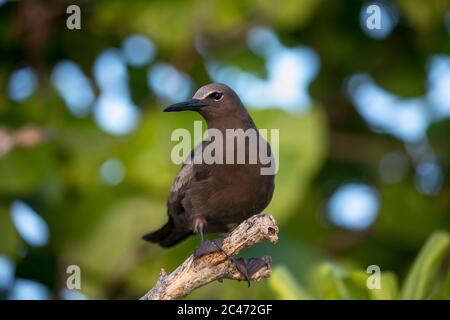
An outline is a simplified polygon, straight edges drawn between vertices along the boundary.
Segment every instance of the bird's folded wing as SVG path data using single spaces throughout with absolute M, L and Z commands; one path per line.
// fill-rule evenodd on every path
M 189 189 L 193 182 L 197 183 L 201 181 L 206 179 L 209 175 L 209 166 L 196 164 L 199 163 L 197 158 L 202 156 L 202 149 L 206 146 L 207 142 L 203 141 L 201 145 L 200 143 L 191 153 L 188 159 L 186 160 L 175 179 L 172 186 L 168 201 L 169 214 L 175 213 L 183 209 L 181 203 L 186 193 Z

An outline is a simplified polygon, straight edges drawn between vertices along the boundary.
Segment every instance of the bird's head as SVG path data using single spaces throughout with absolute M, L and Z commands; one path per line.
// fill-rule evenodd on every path
M 237 112 L 244 108 L 237 94 L 229 87 L 223 84 L 216 83 L 212 83 L 202 87 L 196 92 L 191 100 L 184 102 L 182 102 L 171 105 L 164 109 L 164 112 L 185 111 L 195 111 L 201 114 L 206 119 L 210 119 L 218 117 L 223 117 Z

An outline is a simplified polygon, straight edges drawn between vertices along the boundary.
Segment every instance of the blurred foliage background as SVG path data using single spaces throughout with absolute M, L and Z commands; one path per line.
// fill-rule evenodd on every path
M 169 251 L 141 241 L 141 235 L 164 224 L 166 217 L 165 200 L 179 167 L 170 161 L 172 129 L 183 127 L 192 130 L 196 114 L 164 114 L 160 111 L 167 104 L 189 98 L 199 86 L 213 81 L 227 83 L 239 93 L 259 128 L 280 128 L 279 170 L 274 198 L 266 212 L 275 216 L 281 229 L 278 245 L 261 244 L 245 252 L 245 256 L 272 255 L 275 269 L 272 278 L 250 286 L 232 281 L 209 284 L 188 297 L 203 299 L 347 299 L 450 298 L 449 248 L 450 212 L 450 2 L 446 0 L 350 1 L 305 0 L 187 1 L 112 0 L 86 1 L 0 0 L 0 297 L 7 299 L 37 298 L 74 299 L 137 299 L 156 283 L 160 268 L 173 271 L 200 242 L 195 236 Z M 81 30 L 67 29 L 68 5 L 75 3 L 81 8 Z M 81 268 L 81 290 L 67 290 L 66 284 L 70 264 Z M 366 284 L 374 264 L 382 271 L 381 289 L 369 290 Z M 372 30 L 366 22 L 372 17 L 371 4 L 378 5 L 381 26 Z

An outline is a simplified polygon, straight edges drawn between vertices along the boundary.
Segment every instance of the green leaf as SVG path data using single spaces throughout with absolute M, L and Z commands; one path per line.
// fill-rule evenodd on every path
M 436 293 L 432 297 L 433 300 L 450 300 L 450 269 L 448 269 L 446 275 L 443 277 L 442 282 L 442 283 Z
M 398 299 L 399 294 L 398 281 L 397 276 L 393 272 L 388 271 L 382 272 L 381 277 L 381 287 L 378 289 L 368 289 L 371 299 L 376 300 L 394 300 Z
M 0 158 L 0 192 L 3 196 L 12 195 L 16 196 L 26 194 L 41 186 L 43 180 L 51 171 L 53 160 L 53 155 L 50 147 L 44 146 L 40 146 L 32 149 L 24 149 L 18 148 L 8 153 Z
M 332 300 L 336 300 L 351 299 L 352 297 L 347 287 L 344 282 L 345 272 L 337 266 L 333 264 L 329 263 L 324 263 L 318 267 L 317 274 L 317 282 L 319 286 L 318 289 L 323 299 Z
M 370 298 L 367 285 L 367 280 L 369 275 L 365 272 L 361 270 L 355 270 L 357 271 L 352 271 L 344 278 L 344 282 L 349 291 L 351 295 L 354 299 L 368 300 Z
M 315 106 L 308 112 L 301 115 L 294 115 L 278 109 L 269 109 L 254 111 L 251 113 L 254 120 L 259 129 L 280 129 L 279 134 L 279 150 L 272 150 L 274 154 L 279 153 L 278 166 L 279 169 L 275 178 L 275 183 L 276 187 L 272 201 L 265 211 L 274 215 L 280 225 L 287 221 L 291 215 L 296 214 L 296 206 L 303 201 L 311 182 L 321 168 L 326 154 L 326 150 L 328 141 L 325 116 L 320 106 Z M 273 147 L 274 143 L 270 141 Z
M 420 252 L 407 276 L 402 292 L 401 299 L 422 299 L 427 298 L 434 277 L 440 265 L 442 260 L 449 250 L 450 244 L 450 235 L 444 231 L 437 231 L 432 234 L 423 247 Z
M 444 283 L 442 287 L 442 295 L 443 299 L 450 300 L 450 268 L 447 272 L 446 279 L 445 277 Z
M 311 295 L 299 284 L 291 273 L 285 265 L 275 267 L 269 279 L 269 284 L 271 288 L 277 295 L 279 299 L 286 300 L 308 300 L 312 299 Z
M 138 249 L 140 244 L 144 244 L 140 236 L 144 234 L 150 230 L 154 230 L 163 224 L 167 218 L 165 217 L 158 218 L 148 213 L 155 212 L 164 212 L 165 208 L 164 202 L 154 201 L 148 199 L 144 197 L 130 197 L 111 203 L 104 214 L 106 218 L 91 233 L 84 241 L 67 251 L 65 260 L 78 264 L 89 275 L 95 276 L 97 282 L 105 283 L 114 278 L 127 274 L 128 270 L 135 264 L 139 255 Z

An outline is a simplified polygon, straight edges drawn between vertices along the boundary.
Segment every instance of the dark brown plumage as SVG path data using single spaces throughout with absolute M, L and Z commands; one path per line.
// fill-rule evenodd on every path
M 174 182 L 167 202 L 169 221 L 159 230 L 146 234 L 143 238 L 148 241 L 158 243 L 163 247 L 169 247 L 176 244 L 195 232 L 200 233 L 203 243 L 203 233 L 218 232 L 227 232 L 244 220 L 253 215 L 260 213 L 268 205 L 271 200 L 274 189 L 274 175 L 261 175 L 260 169 L 264 166 L 259 160 L 254 164 L 249 164 L 249 148 L 254 146 L 255 142 L 247 138 L 245 146 L 245 164 L 225 164 L 227 153 L 225 145 L 223 151 L 223 164 L 185 163 L 182 167 Z M 195 94 L 192 101 L 176 104 L 168 107 L 163 111 L 179 111 L 190 110 L 198 112 L 206 121 L 209 129 L 216 129 L 222 132 L 224 139 L 222 143 L 226 144 L 226 129 L 256 129 L 256 126 L 235 92 L 227 86 L 222 84 L 213 83 L 202 87 Z M 190 159 L 202 156 L 200 146 L 204 149 L 212 141 L 204 141 L 191 152 Z M 261 143 L 266 144 L 269 154 L 271 149 L 266 141 L 258 135 Z M 234 153 L 235 161 L 237 152 L 236 137 L 233 137 L 235 144 Z

